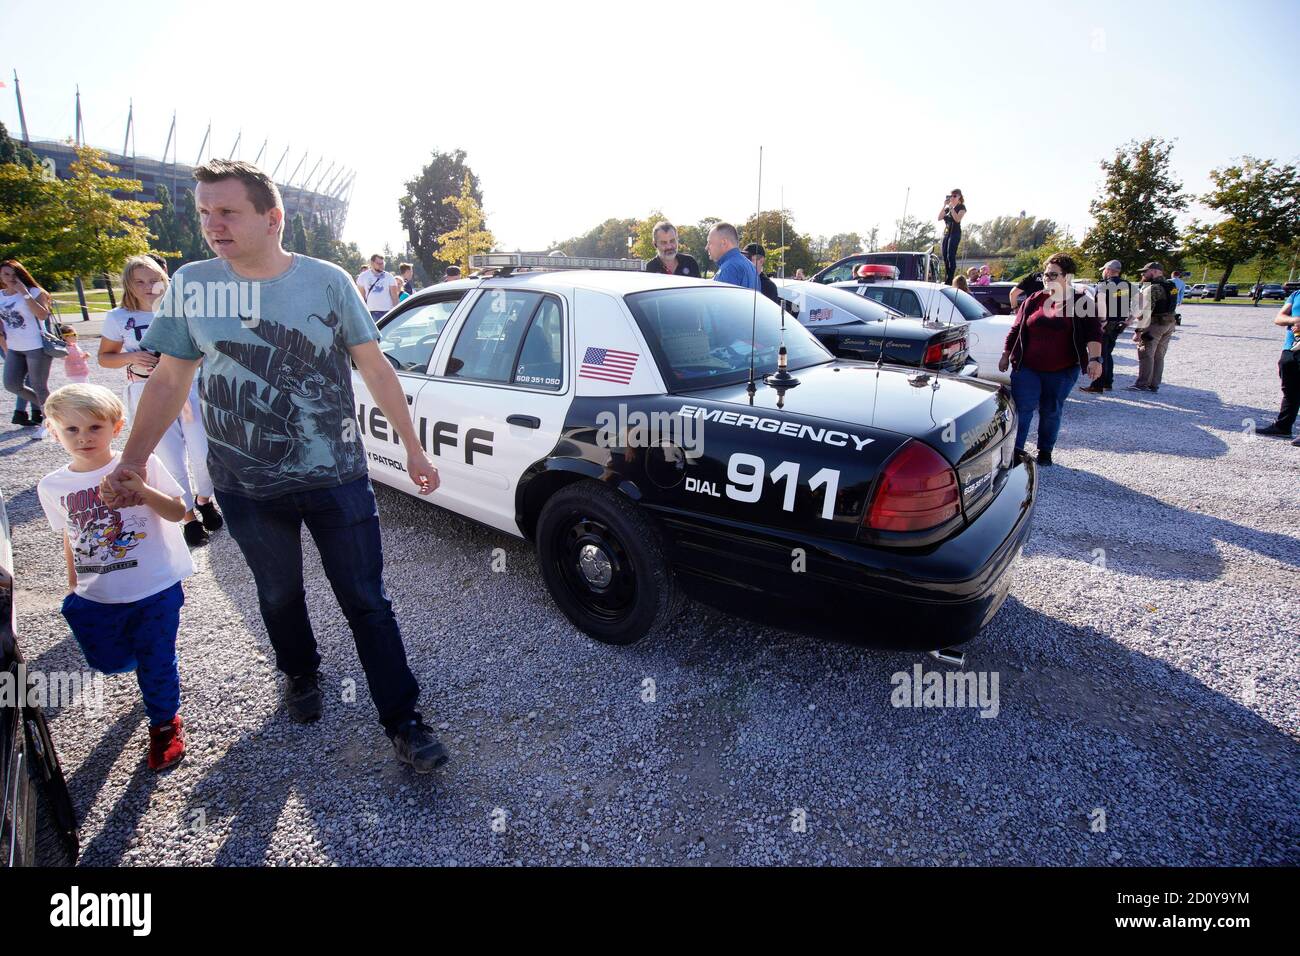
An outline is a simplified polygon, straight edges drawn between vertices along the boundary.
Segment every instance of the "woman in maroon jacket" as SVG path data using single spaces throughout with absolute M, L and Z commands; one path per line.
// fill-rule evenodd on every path
M 1042 277 L 1044 289 L 1027 297 L 1021 304 L 1007 337 L 998 368 L 1004 372 L 1012 364 L 1011 389 L 1018 416 L 1016 451 L 1022 451 L 1036 409 L 1039 417 L 1037 462 L 1041 465 L 1050 465 L 1065 401 L 1081 371 L 1094 380 L 1101 375 L 1102 328 L 1093 299 L 1086 293 L 1074 291 L 1071 282 L 1077 265 L 1069 255 L 1055 254 L 1046 260 Z

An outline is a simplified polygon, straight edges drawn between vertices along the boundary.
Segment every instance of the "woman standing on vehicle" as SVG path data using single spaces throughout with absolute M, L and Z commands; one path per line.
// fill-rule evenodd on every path
M 1052 451 L 1058 435 L 1065 401 L 1081 371 L 1095 381 L 1101 374 L 1102 327 L 1095 308 L 1086 294 L 1069 285 L 1077 267 L 1072 257 L 1057 253 L 1046 260 L 1042 277 L 1044 288 L 1028 296 L 1021 304 L 1007 337 L 998 368 L 1004 372 L 1012 365 L 1011 388 L 1018 418 L 1015 450 L 1021 453 L 1036 409 L 1039 417 L 1037 462 L 1041 465 L 1052 465 Z
M 169 280 L 165 271 L 151 256 L 136 256 L 127 260 L 122 276 L 123 304 L 105 315 L 98 354 L 99 365 L 108 368 L 125 368 L 127 376 L 126 401 L 129 419 L 133 420 L 140 395 L 159 358 L 156 354 L 143 350 L 140 343 L 152 319 L 156 304 L 166 291 Z M 182 488 L 186 508 L 183 529 L 185 540 L 191 547 L 209 542 L 209 532 L 219 529 L 224 522 L 212 499 L 214 490 L 207 466 L 208 445 L 200 411 L 197 376 L 182 414 L 168 429 L 158 444 L 155 453 Z
M 938 219 L 943 222 L 945 229 L 941 249 L 946 272 L 944 284 L 951 285 L 956 270 L 957 252 L 961 237 L 961 222 L 966 212 L 962 190 L 954 188 L 947 196 Z
M 43 349 L 42 327 L 52 313 L 52 302 L 49 294 L 38 286 L 30 274 L 17 260 L 6 259 L 0 265 L 0 344 L 5 354 L 3 382 L 5 389 L 27 401 L 31 408 L 31 424 L 40 425 L 43 417 L 42 408 L 47 395 L 51 358 Z M 36 437 L 44 437 L 43 426 Z

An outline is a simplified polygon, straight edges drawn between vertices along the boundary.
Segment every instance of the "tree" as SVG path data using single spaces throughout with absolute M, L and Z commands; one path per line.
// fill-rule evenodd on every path
M 896 229 L 897 239 L 884 247 L 884 251 L 926 251 L 932 248 L 937 241 L 935 223 L 923 221 L 915 217 L 908 216 L 896 221 Z
M 1167 260 L 1180 244 L 1175 215 L 1186 208 L 1189 200 L 1171 169 L 1172 142 L 1155 137 L 1121 146 L 1111 161 L 1102 160 L 1100 165 L 1105 174 L 1103 194 L 1089 205 L 1095 222 L 1081 243 L 1084 258 L 1096 267 L 1114 258 L 1131 269 L 1150 259 Z
M 702 274 L 714 271 L 717 265 L 709 257 L 707 253 L 707 236 L 709 231 L 716 222 L 721 221 L 716 217 L 706 217 L 696 224 L 680 226 L 678 230 L 679 251 L 690 254 L 697 260 Z
M 999 216 L 980 224 L 972 224 L 963 231 L 962 254 L 972 256 L 1015 255 L 1020 252 L 1036 249 L 1058 239 L 1060 230 L 1054 221 L 1021 214 L 1014 216 Z
M 291 247 L 293 252 L 304 255 L 308 255 L 309 246 L 305 221 L 300 210 L 294 216 L 291 223 Z
M 335 236 L 328 222 L 318 214 L 306 228 L 306 238 L 310 256 L 334 263 L 342 268 L 351 275 L 357 275 L 365 266 L 367 260 L 354 242 L 344 243 Z
M 633 218 L 623 219 L 611 218 L 583 234 L 566 240 L 553 242 L 551 248 L 561 250 L 571 256 L 609 258 L 625 258 L 629 255 L 628 238 L 632 236 L 638 236 L 644 225 L 643 221 Z M 653 251 L 642 258 L 649 258 Z
M 450 263 L 459 264 L 466 274 L 470 270 L 470 256 L 491 251 L 495 243 L 492 233 L 484 228 L 484 216 L 479 202 L 475 197 L 471 174 L 466 171 L 459 195 L 444 198 L 442 202 L 455 210 L 457 221 L 453 228 L 437 237 L 440 256 Z
M 782 265 L 786 274 L 792 274 L 797 269 L 802 268 L 809 272 L 813 270 L 815 261 L 810 248 L 808 238 L 797 231 L 788 210 L 766 210 L 751 216 L 740 229 L 740 244 L 742 248 L 750 242 L 757 242 L 763 245 L 767 252 L 767 270 L 780 272 Z M 784 236 L 784 246 L 780 243 Z
M 153 238 L 154 251 L 167 258 L 178 258 L 181 254 L 176 210 L 172 200 L 170 190 L 165 184 L 160 183 L 155 186 L 155 197 L 158 207 L 150 216 L 147 223 L 148 228 Z
M 0 164 L 0 245 L 4 255 L 19 258 L 48 284 L 80 276 L 117 272 L 128 257 L 149 251 L 148 218 L 158 207 L 157 203 L 116 198 L 114 192 L 136 193 L 142 188 L 140 182 L 116 178 L 117 168 L 108 163 L 100 152 L 88 147 L 76 147 L 77 158 L 69 167 L 71 175 L 67 180 L 47 179 L 42 168 L 30 168 L 18 163 Z
M 1221 221 L 1210 226 L 1194 220 L 1186 235 L 1187 254 L 1224 269 L 1216 290 L 1216 300 L 1222 299 L 1224 286 L 1236 265 L 1258 257 L 1260 261 L 1259 282 L 1270 260 L 1300 239 L 1300 176 L 1294 163 L 1279 167 L 1272 161 L 1245 156 L 1235 165 L 1211 171 L 1210 177 L 1216 187 L 1199 199 L 1208 207 L 1227 216 Z
M 862 240 L 858 233 L 842 233 L 831 236 L 827 242 L 825 257 L 830 263 L 845 257 L 856 254 L 862 251 Z
M 454 230 L 460 223 L 455 205 L 444 202 L 449 198 L 459 197 L 466 177 L 470 180 L 470 194 L 476 203 L 482 204 L 482 194 L 478 178 L 465 162 L 466 152 L 458 149 L 447 153 L 435 151 L 430 161 L 416 178 L 406 182 L 406 195 L 399 199 L 399 213 L 403 227 L 407 230 L 410 247 L 428 275 L 440 275 L 453 260 L 444 254 L 440 244 L 440 237 Z
M 18 164 L 33 169 L 41 165 L 39 158 L 34 152 L 10 137 L 4 124 L 0 122 L 0 164 Z
M 62 182 L 46 178 L 42 169 L 17 163 L 0 163 L 0 257 L 20 259 L 43 283 L 51 284 L 77 274 L 80 270 L 69 270 L 61 257 L 59 239 L 68 222 L 63 200 L 66 191 Z
M 863 244 L 865 252 L 870 253 L 879 251 L 879 227 L 874 224 L 867 234 Z
M 198 213 L 194 192 L 191 188 L 181 188 L 180 199 L 176 221 L 176 233 L 178 245 L 181 255 L 175 266 L 179 267 L 193 261 L 198 261 L 210 258 L 212 254 L 202 234 L 201 221 Z

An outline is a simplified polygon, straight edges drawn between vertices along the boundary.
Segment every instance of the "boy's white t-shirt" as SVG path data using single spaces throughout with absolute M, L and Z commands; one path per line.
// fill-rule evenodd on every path
M 76 593 L 83 598 L 101 603 L 118 604 L 129 603 L 159 593 L 193 573 L 195 569 L 179 522 L 167 521 L 146 505 L 113 510 L 105 506 L 100 495 L 100 481 L 118 466 L 120 456 L 116 453 L 106 467 L 90 472 L 74 472 L 68 465 L 42 478 L 37 485 L 38 497 L 53 530 L 67 532 L 72 548 L 77 581 Z M 156 455 L 149 456 L 145 483 L 169 496 L 181 497 L 184 492 Z

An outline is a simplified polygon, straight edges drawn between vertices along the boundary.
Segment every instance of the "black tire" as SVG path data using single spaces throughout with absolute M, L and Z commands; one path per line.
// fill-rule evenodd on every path
M 545 503 L 537 523 L 536 545 L 539 563 L 551 597 L 575 626 L 599 642 L 627 646 L 664 631 L 672 620 L 678 604 L 678 589 L 658 531 L 634 503 L 594 481 L 581 481 L 563 488 Z
M 76 814 L 43 714 L 37 709 L 28 712 L 26 720 L 28 768 L 32 781 L 36 820 L 35 859 L 38 866 L 56 867 L 75 866 L 79 853 Z

